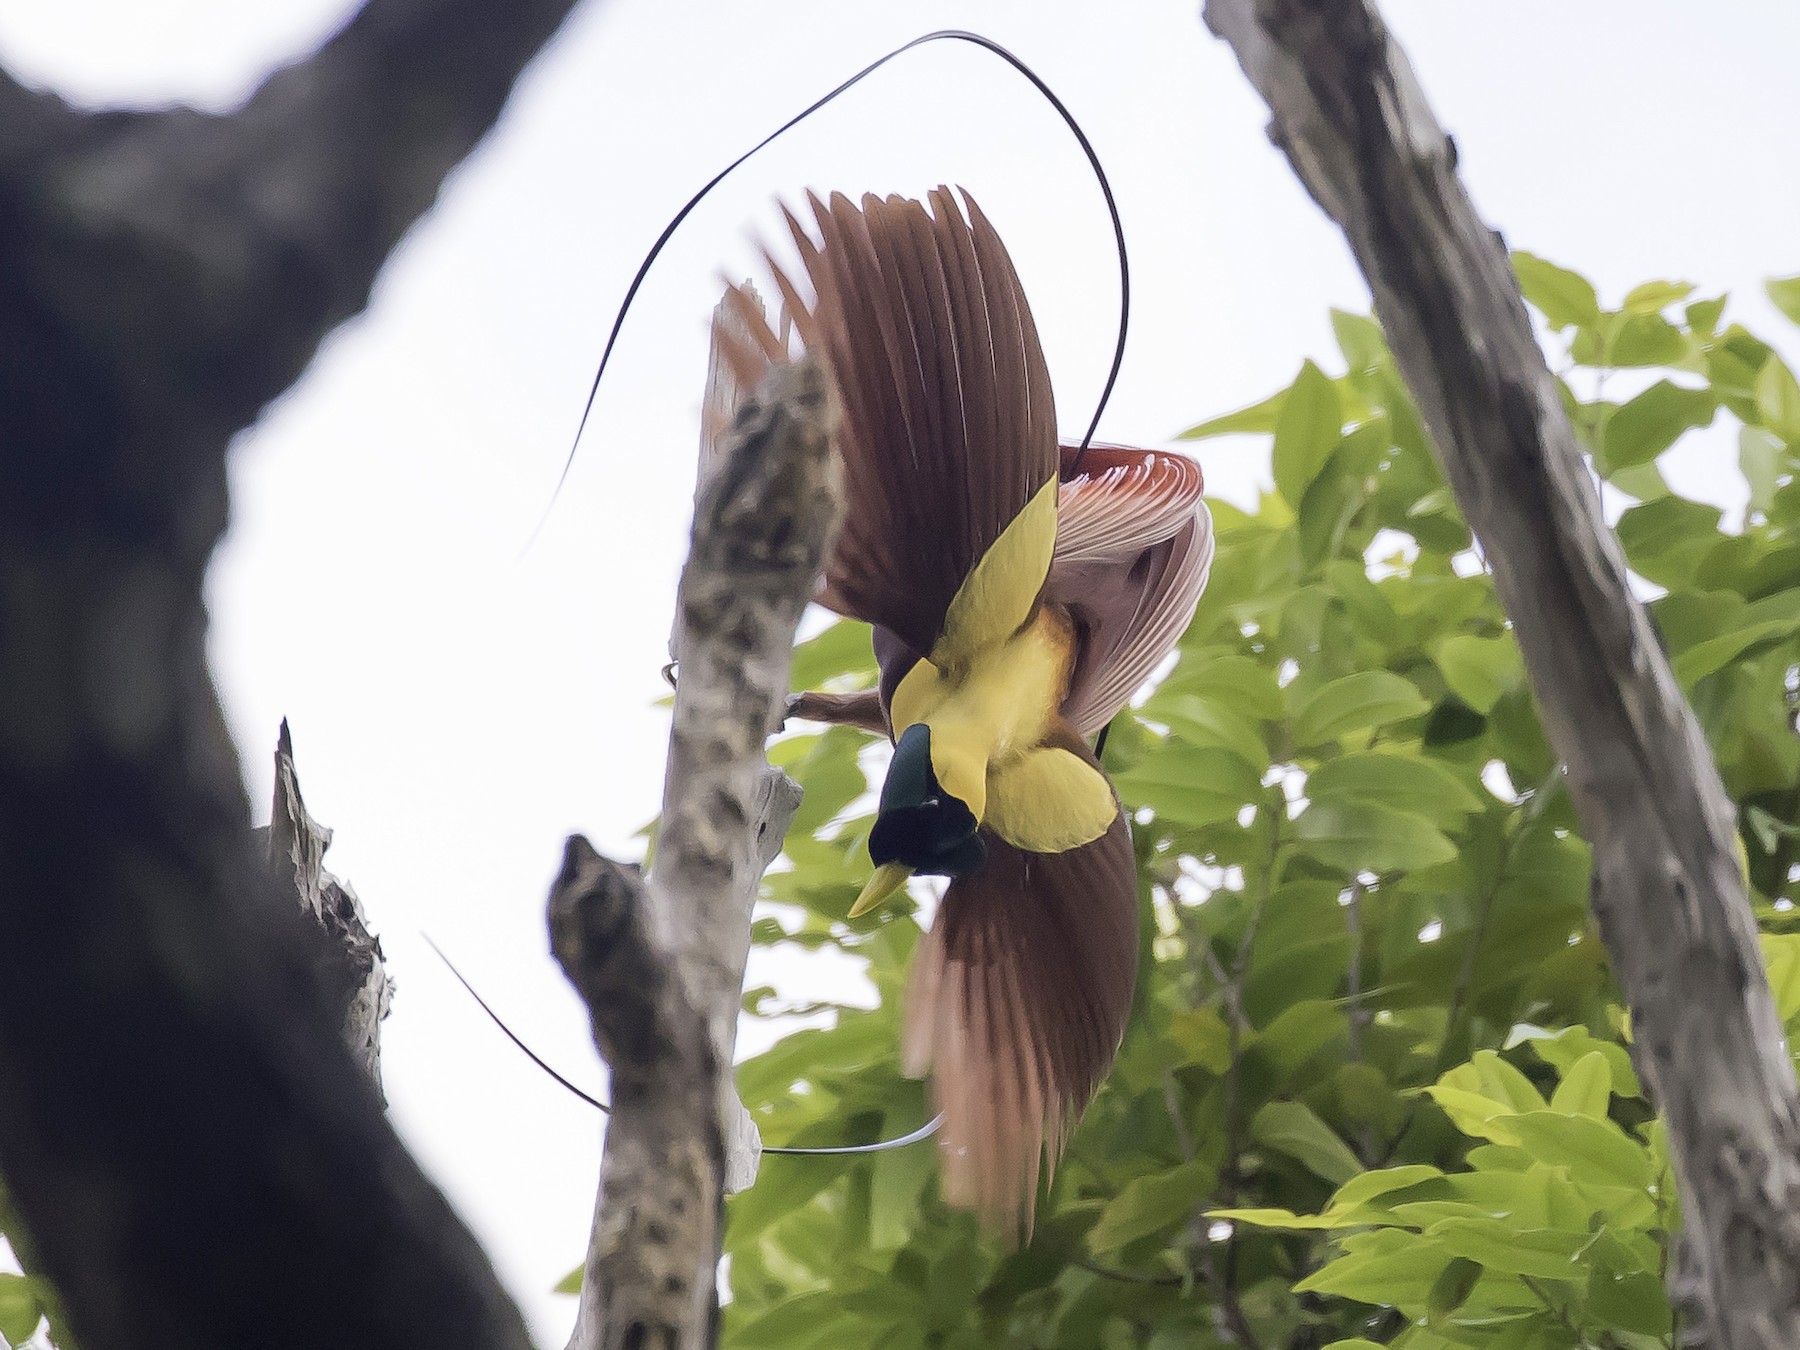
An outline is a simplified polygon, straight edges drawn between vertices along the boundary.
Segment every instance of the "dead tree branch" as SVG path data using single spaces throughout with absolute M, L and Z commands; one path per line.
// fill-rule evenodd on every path
M 598 1043 L 611 1068 L 614 1099 L 573 1348 L 697 1350 L 711 1344 L 727 1139 L 740 1107 L 729 1073 L 748 945 L 749 916 L 760 874 L 779 844 L 797 798 L 777 791 L 763 752 L 785 703 L 795 627 L 814 588 L 838 507 L 830 437 L 834 414 L 823 372 L 814 362 L 775 368 L 738 416 L 699 494 L 691 552 L 679 587 L 680 674 L 655 862 L 647 891 L 574 839 L 550 909 L 557 954 L 590 1007 Z M 565 939 L 584 930 L 597 936 L 583 946 Z
M 290 731 L 285 718 L 279 728 L 271 819 L 266 838 L 268 858 L 279 880 L 292 883 L 294 900 L 326 938 L 321 979 L 339 1021 L 345 1044 L 381 1092 L 379 1026 L 388 1014 L 393 991 L 378 938 L 370 931 L 362 905 L 354 890 L 325 869 L 323 859 L 334 833 L 311 816 L 301 796 Z
M 329 329 L 364 306 L 381 262 L 498 115 L 516 76 L 564 17 L 572 0 L 374 0 L 315 55 L 270 77 L 239 112 L 80 112 L 0 74 L 0 950 L 0 1171 L 85 1350 L 205 1350 L 244 1346 L 525 1347 L 525 1330 L 478 1247 L 393 1134 L 367 1076 L 345 1048 L 312 964 L 308 928 L 254 857 L 238 765 L 205 664 L 204 568 L 226 521 L 226 444 L 299 374 Z
M 664 1350 L 708 1342 L 690 1338 L 710 1323 L 713 1300 L 712 1265 L 720 1243 L 723 1143 L 714 1108 L 719 1073 L 705 1017 L 692 1002 L 675 966 L 652 934 L 649 893 L 636 872 L 599 856 L 583 837 L 575 836 L 566 845 L 564 864 L 550 896 L 549 919 L 553 951 L 591 1011 L 595 1041 L 610 1068 L 612 1113 L 606 1137 L 600 1196 L 583 1295 L 582 1318 L 603 1314 L 590 1345 Z
M 1756 931 L 1733 845 L 1734 815 L 1706 745 L 1642 608 L 1629 593 L 1623 556 L 1603 520 L 1577 441 L 1530 328 L 1502 242 L 1478 218 L 1456 174 L 1454 149 L 1431 113 L 1407 60 L 1365 0 L 1207 0 L 1207 24 L 1228 42 L 1273 113 L 1272 135 L 1322 209 L 1342 227 L 1371 288 L 1399 367 L 1422 412 L 1460 506 L 1485 548 L 1594 858 L 1594 904 L 1617 977 L 1633 1011 L 1639 1069 L 1670 1125 L 1687 1231 L 1673 1292 L 1689 1309 L 1690 1343 L 1743 1348 L 1793 1344 L 1800 1292 L 1800 1101 L 1759 958 Z

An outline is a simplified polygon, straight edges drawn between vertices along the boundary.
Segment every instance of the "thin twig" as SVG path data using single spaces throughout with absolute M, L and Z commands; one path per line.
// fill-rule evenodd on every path
M 1107 1266 L 1084 1256 L 1075 1256 L 1071 1262 L 1077 1267 L 1099 1276 L 1112 1280 L 1141 1285 L 1182 1287 L 1189 1282 L 1184 1276 L 1174 1274 L 1158 1275 Z

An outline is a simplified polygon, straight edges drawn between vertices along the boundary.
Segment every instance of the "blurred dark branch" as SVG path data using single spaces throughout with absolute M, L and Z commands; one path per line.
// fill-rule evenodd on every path
M 244 789 L 205 661 L 204 569 L 226 521 L 227 443 L 298 376 L 330 329 L 362 308 L 383 260 L 498 116 L 515 78 L 568 12 L 570 0 L 374 0 L 314 55 L 272 75 L 239 111 L 222 117 L 188 110 L 84 112 L 0 74 L 0 952 L 0 1171 L 85 1350 L 311 1345 L 525 1347 L 525 1330 L 479 1248 L 392 1133 L 370 1079 L 344 1046 L 315 961 L 319 939 L 253 855 Z M 316 597 L 295 597 L 296 659 L 304 659 Z
M 1428 106 L 1408 61 L 1366 0 L 1207 0 L 1206 22 L 1228 42 L 1273 113 L 1271 135 L 1322 209 L 1340 225 L 1365 275 L 1398 366 L 1420 408 L 1461 509 L 1483 545 L 1595 861 L 1593 902 L 1618 981 L 1631 1007 L 1638 1071 L 1668 1123 L 1687 1227 L 1672 1291 L 1687 1310 L 1688 1341 L 1734 1349 L 1791 1344 L 1800 1302 L 1800 1098 L 1764 974 L 1734 838 L 1736 818 L 1704 739 L 1642 607 L 1630 594 L 1622 552 L 1605 522 L 1575 434 L 1533 335 L 1503 243 L 1478 217 L 1457 175 L 1455 150 Z

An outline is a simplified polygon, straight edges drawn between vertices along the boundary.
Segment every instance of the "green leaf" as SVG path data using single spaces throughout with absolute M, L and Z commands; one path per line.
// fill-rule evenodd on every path
M 1642 465 L 1612 468 L 1608 473 L 1607 479 L 1611 486 L 1641 501 L 1648 501 L 1668 496 L 1672 491 L 1654 462 Z
M 1513 266 L 1523 294 L 1544 316 L 1550 327 L 1559 329 L 1572 325 L 1593 325 L 1601 316 L 1595 288 L 1577 273 L 1552 264 L 1526 251 L 1515 250 L 1512 257 Z
M 1517 1146 L 1520 1141 L 1511 1124 L 1516 1114 L 1509 1105 L 1477 1092 L 1440 1083 L 1424 1089 L 1461 1132 L 1472 1137 L 1487 1139 L 1502 1145 Z
M 1255 1055 L 1269 1064 L 1283 1077 L 1295 1073 L 1328 1046 L 1342 1040 L 1347 1033 L 1347 1019 L 1342 1005 L 1334 1000 L 1309 999 L 1293 1003 L 1277 1015 L 1262 1031 L 1254 1049 Z
M 1727 664 L 1784 642 L 1800 633 L 1800 620 L 1772 619 L 1748 625 L 1700 642 L 1680 653 L 1674 660 L 1674 672 L 1679 682 L 1689 690 L 1702 679 L 1724 668 Z
M 1477 1219 L 1445 1219 L 1428 1229 L 1426 1234 L 1454 1255 L 1475 1261 L 1491 1271 L 1555 1280 L 1580 1280 L 1586 1277 L 1586 1266 L 1579 1258 L 1592 1241 L 1591 1235 L 1550 1229 L 1522 1230 L 1497 1220 Z
M 743 1350 L 822 1350 L 854 1343 L 855 1333 L 863 1323 L 843 1317 L 840 1297 L 831 1291 L 820 1290 L 801 1293 L 738 1325 L 730 1337 L 730 1344 Z
M 1772 996 L 1779 1018 L 1784 1024 L 1793 1020 L 1800 1011 L 1800 934 L 1762 934 L 1760 942 Z
M 898 1249 L 907 1243 L 919 1223 L 921 1195 L 936 1170 L 935 1152 L 931 1148 L 908 1147 L 883 1152 L 874 1156 L 871 1164 L 869 1242 L 870 1250 L 881 1251 Z
M 796 737 L 795 741 L 810 745 L 803 757 L 782 764 L 804 790 L 804 796 L 790 824 L 790 833 L 810 836 L 825 826 L 867 790 L 868 783 L 858 759 L 859 752 L 868 739 L 867 734 L 851 727 L 834 727 L 817 737 Z M 785 749 L 791 742 L 782 742 L 778 748 Z
M 1726 305 L 1726 298 L 1722 296 L 1713 299 L 1693 302 L 1685 308 L 1685 317 L 1690 328 L 1698 334 L 1710 335 L 1715 331 Z
M 1447 1180 L 1438 1169 L 1423 1165 L 1363 1173 L 1342 1187 L 1326 1210 L 1318 1215 L 1299 1215 L 1287 1210 L 1271 1208 L 1207 1210 L 1207 1217 L 1233 1220 L 1261 1227 L 1299 1231 L 1319 1230 L 1326 1231 L 1365 1227 L 1382 1222 L 1390 1216 L 1383 1198 L 1430 1182 Z M 1404 1210 L 1406 1205 L 1395 1205 L 1394 1210 Z
M 1469 634 L 1455 634 L 1438 642 L 1433 654 L 1448 687 L 1468 706 L 1485 716 L 1505 693 L 1523 685 L 1523 668 L 1516 644 L 1508 637 L 1487 638 Z
M 1608 345 L 1595 363 L 1610 367 L 1678 366 L 1689 354 L 1689 343 L 1681 331 L 1658 314 L 1624 315 Z
M 1133 1177 L 1106 1205 L 1088 1238 L 1091 1249 L 1097 1253 L 1115 1251 L 1137 1240 L 1186 1222 L 1199 1206 L 1216 1179 L 1216 1171 L 1198 1159 L 1165 1171 Z
M 1764 426 L 1792 445 L 1800 445 L 1800 383 L 1780 359 L 1771 353 L 1757 376 L 1754 388 L 1756 407 Z
M 1609 1121 L 1539 1110 L 1518 1115 L 1507 1122 L 1521 1144 L 1546 1165 L 1568 1167 L 1572 1175 L 1603 1184 L 1643 1189 L 1654 1180 L 1646 1149 Z
M 872 647 L 872 630 L 868 624 L 850 620 L 839 620 L 814 637 L 795 646 L 790 680 L 792 689 L 801 690 L 817 690 L 838 677 L 855 676 L 858 687 L 873 685 L 876 670 Z
M 1362 1206 L 1382 1196 L 1442 1178 L 1444 1174 L 1439 1168 L 1426 1164 L 1413 1164 L 1364 1172 L 1346 1182 L 1332 1197 L 1330 1211 L 1348 1210 Z
M 1719 542 L 1720 509 L 1673 496 L 1637 505 L 1624 512 L 1617 527 L 1619 540 L 1633 569 L 1652 582 L 1672 588 L 1690 584 L 1699 560 Z
M 1142 708 L 1144 718 L 1165 724 L 1173 735 L 1195 747 L 1213 747 L 1229 751 L 1252 768 L 1259 780 L 1269 764 L 1268 749 L 1253 721 L 1212 698 L 1190 694 L 1178 694 L 1171 697 L 1153 696 Z
M 1305 793 L 1312 802 L 1342 799 L 1351 801 L 1372 802 L 1424 817 L 1442 830 L 1460 828 L 1467 816 L 1484 808 L 1483 801 L 1438 760 L 1377 750 L 1338 755 L 1324 761 L 1307 779 Z
M 1510 1145 L 1519 1143 L 1509 1124 L 1494 1124 L 1498 1117 L 1545 1109 L 1545 1102 L 1527 1077 L 1492 1049 L 1477 1050 L 1470 1061 L 1446 1071 L 1435 1086 L 1426 1089 L 1463 1132 Z
M 1624 312 L 1634 314 L 1655 314 L 1691 295 L 1696 288 L 1690 283 L 1677 283 L 1662 281 L 1651 281 L 1639 285 L 1628 293 L 1621 308 Z
M 1299 1215 L 1287 1210 L 1272 1208 L 1206 1210 L 1208 1219 L 1223 1219 L 1265 1228 L 1298 1231 L 1326 1231 L 1350 1227 L 1362 1227 L 1370 1221 L 1365 1215 L 1345 1216 L 1329 1212 L 1319 1215 Z
M 1304 853 L 1322 863 L 1347 874 L 1362 872 L 1420 871 L 1455 859 L 1457 847 L 1425 817 L 1372 802 L 1337 799 L 1311 802 L 1294 823 L 1294 832 Z
M 1292 1287 L 1295 1293 L 1313 1292 L 1333 1295 L 1375 1305 L 1422 1311 L 1439 1276 L 1454 1256 L 1435 1241 L 1401 1229 L 1384 1229 L 1360 1236 L 1382 1239 L 1376 1244 L 1361 1243 Z M 1347 1248 L 1357 1237 L 1342 1240 Z
M 1567 1183 L 1551 1169 L 1530 1165 L 1521 1171 L 1486 1169 L 1445 1177 L 1448 1203 L 1440 1206 L 1443 1212 L 1430 1215 L 1431 1224 L 1445 1217 L 1482 1217 L 1504 1220 L 1519 1228 L 1549 1228 L 1553 1202 L 1552 1190 L 1567 1190 Z M 1396 1217 L 1408 1221 L 1421 1217 L 1432 1201 L 1395 1206 Z
M 1458 1257 L 1447 1264 L 1433 1285 L 1427 1297 L 1427 1321 L 1433 1325 L 1441 1325 L 1463 1306 L 1482 1275 L 1482 1266 L 1466 1257 Z
M 1182 825 L 1200 826 L 1233 820 L 1246 805 L 1257 802 L 1261 796 L 1261 776 L 1237 754 L 1225 749 L 1168 745 L 1150 754 L 1130 771 L 1118 775 L 1115 781 L 1122 798 L 1130 808 L 1150 807 L 1158 816 Z
M 32 1277 L 10 1273 L 0 1273 L 0 1335 L 9 1345 L 19 1345 L 34 1334 L 43 1316 L 43 1303 L 38 1282 Z
M 1191 1064 L 1198 1065 L 1213 1074 L 1223 1075 L 1230 1067 L 1233 1037 L 1230 1030 L 1216 1009 L 1208 1007 L 1177 1010 L 1169 1018 L 1169 1038 L 1178 1055 L 1172 1067 L 1181 1067 Z
M 1193 693 L 1203 696 L 1206 701 L 1252 719 L 1277 719 L 1283 715 L 1282 696 L 1274 672 L 1247 657 L 1235 654 L 1220 656 L 1196 653 L 1184 657 L 1173 673 L 1157 688 L 1156 697 L 1164 701 L 1177 693 Z
M 1590 1271 L 1586 1293 L 1587 1311 L 1591 1317 L 1627 1331 L 1654 1337 L 1666 1337 L 1672 1329 L 1672 1314 L 1662 1279 L 1650 1271 L 1616 1272 L 1596 1262 Z
M 1597 1051 L 1591 1051 L 1573 1064 L 1564 1075 L 1549 1104 L 1551 1111 L 1585 1116 L 1598 1120 L 1606 1120 L 1611 1096 L 1611 1073 L 1605 1056 Z
M 1292 1101 L 1270 1101 L 1258 1110 L 1251 1122 L 1251 1136 L 1257 1143 L 1296 1158 L 1317 1175 L 1340 1186 L 1363 1170 L 1355 1156 L 1336 1134 L 1304 1103 Z
M 1785 316 L 1796 324 L 1800 324 L 1800 276 L 1772 279 L 1765 282 L 1765 289 L 1770 299 Z
M 1179 433 L 1176 439 L 1195 440 L 1230 434 L 1274 433 L 1280 413 L 1289 391 L 1284 389 L 1254 405 L 1201 422 Z
M 1461 1086 L 1472 1086 L 1476 1083 L 1485 1095 L 1507 1103 L 1516 1111 L 1523 1112 L 1545 1109 L 1544 1099 L 1527 1077 L 1508 1061 L 1491 1049 L 1483 1049 L 1475 1052 L 1469 1064 L 1448 1072 L 1441 1081 L 1454 1082 Z
M 585 1265 L 578 1265 L 554 1285 L 552 1292 L 562 1294 L 579 1294 L 582 1287 Z
M 1391 360 L 1381 327 L 1374 319 L 1333 308 L 1330 312 L 1332 328 L 1350 371 L 1355 372 L 1370 370 L 1387 363 Z
M 1623 1045 L 1597 1038 L 1583 1026 L 1573 1026 L 1552 1032 L 1531 1025 L 1521 1025 L 1513 1028 L 1506 1041 L 1506 1049 L 1528 1041 L 1540 1058 L 1557 1068 L 1561 1074 L 1567 1075 L 1576 1063 L 1590 1053 L 1599 1053 L 1606 1059 L 1613 1090 L 1623 1097 L 1642 1096 L 1642 1090 L 1631 1064 L 1629 1053 Z
M 1687 389 L 1662 379 L 1621 406 L 1604 424 L 1602 445 L 1605 468 L 1638 466 L 1653 461 L 1689 430 L 1711 424 L 1718 404 L 1711 389 Z
M 1393 440 L 1384 418 L 1361 425 L 1339 441 L 1307 488 L 1297 510 L 1302 560 L 1309 572 L 1342 551 L 1346 533 L 1367 504 L 1372 490 L 1378 486 L 1377 471 Z
M 1310 361 L 1305 362 L 1279 413 L 1273 448 L 1273 471 L 1277 488 L 1290 505 L 1299 506 L 1306 489 L 1335 449 L 1342 431 L 1342 412 L 1335 384 Z
M 1294 718 L 1294 735 L 1299 744 L 1311 746 L 1342 738 L 1352 732 L 1380 726 L 1426 713 L 1431 706 L 1412 683 L 1386 670 L 1365 670 L 1336 679 L 1315 692 L 1297 711 Z
M 841 1015 L 835 1027 L 809 1028 L 795 1032 L 764 1053 L 737 1064 L 738 1087 L 748 1106 L 771 1101 L 786 1094 L 792 1082 L 811 1079 L 823 1072 L 854 1073 L 884 1062 L 892 1063 L 895 1053 L 896 1015 L 890 1007 L 873 1012 Z
M 1739 427 L 1739 466 L 1750 488 L 1750 502 L 1752 509 L 1767 514 L 1773 509 L 1776 495 L 1782 485 L 1780 480 L 1787 471 L 1785 444 L 1781 439 L 1763 428 L 1746 425 Z

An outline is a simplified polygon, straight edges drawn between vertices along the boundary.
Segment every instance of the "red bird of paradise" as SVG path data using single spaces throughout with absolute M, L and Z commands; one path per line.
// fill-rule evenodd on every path
M 918 874 L 951 878 L 910 975 L 902 1061 L 909 1075 L 930 1077 L 940 1112 L 944 1198 L 1011 1236 L 1031 1228 L 1042 1166 L 1053 1168 L 1069 1131 L 1108 1071 L 1124 1036 L 1138 965 L 1139 923 L 1135 861 L 1124 811 L 1089 742 L 1122 708 L 1187 627 L 1206 581 L 1214 543 L 1198 465 L 1162 451 L 1060 445 L 1048 371 L 1028 305 L 1003 243 L 971 197 L 939 188 L 925 204 L 897 197 L 810 199 L 818 240 L 787 213 L 813 299 L 771 261 L 775 281 L 803 346 L 826 359 L 839 400 L 845 513 L 817 598 L 831 610 L 872 624 L 880 687 L 855 695 L 799 694 L 792 715 L 885 732 L 896 745 L 868 846 L 876 869 L 849 916 L 865 914 Z M 789 358 L 755 301 L 734 288 L 729 300 L 750 341 L 721 340 L 735 380 L 750 389 L 766 364 Z

